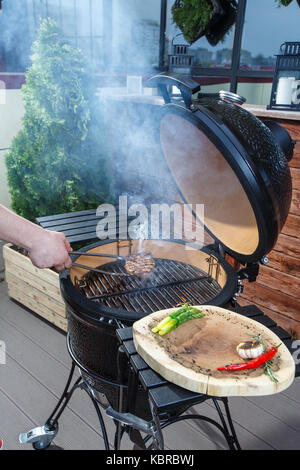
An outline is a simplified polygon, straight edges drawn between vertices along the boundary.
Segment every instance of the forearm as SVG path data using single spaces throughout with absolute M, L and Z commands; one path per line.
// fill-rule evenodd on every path
M 42 233 L 43 229 L 37 225 L 17 215 L 8 209 L 1 205 L 0 206 L 0 239 L 4 241 L 10 242 L 14 244 L 22 247 L 28 251 L 30 251 L 34 245 L 34 243 L 38 240 Z
M 22 247 L 26 250 L 33 264 L 39 268 L 54 267 L 59 271 L 70 268 L 72 264 L 69 254 L 72 249 L 67 239 L 64 234 L 52 231 L 48 231 L 17 215 L 0 204 L 0 239 Z

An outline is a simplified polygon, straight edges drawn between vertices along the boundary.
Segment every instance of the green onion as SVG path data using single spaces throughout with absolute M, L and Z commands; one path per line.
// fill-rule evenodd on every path
M 162 336 L 168 333 L 182 324 L 189 320 L 197 318 L 201 318 L 205 316 L 199 309 L 190 306 L 187 302 L 178 311 L 174 312 L 165 318 L 155 327 L 151 330 L 153 333 L 157 333 Z

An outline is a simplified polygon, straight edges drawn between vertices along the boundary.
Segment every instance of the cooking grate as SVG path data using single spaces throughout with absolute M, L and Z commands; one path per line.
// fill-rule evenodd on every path
M 172 307 L 185 299 L 195 304 L 201 304 L 206 302 L 215 297 L 221 290 L 220 285 L 210 276 L 204 271 L 194 266 L 174 260 L 155 258 L 155 267 L 150 276 L 145 279 L 140 279 L 134 276 L 125 277 L 111 276 L 109 272 L 125 274 L 125 265 L 124 261 L 117 261 L 101 265 L 101 270 L 107 271 L 107 274 L 102 274 L 90 272 L 81 279 L 75 278 L 75 285 L 85 296 L 107 307 L 129 311 L 134 311 L 148 313 L 159 310 Z

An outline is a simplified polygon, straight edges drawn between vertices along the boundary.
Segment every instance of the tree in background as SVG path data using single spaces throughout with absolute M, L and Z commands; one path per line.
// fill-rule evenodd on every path
M 25 111 L 22 129 L 14 139 L 6 160 L 13 209 L 19 214 L 31 220 L 44 215 L 94 208 L 107 199 L 110 184 L 107 172 L 108 150 L 103 119 L 99 111 L 100 103 L 95 100 L 92 78 L 81 51 L 72 47 L 63 37 L 63 33 L 51 18 L 42 21 L 38 36 L 33 46 L 32 64 L 26 76 L 26 84 L 22 89 Z

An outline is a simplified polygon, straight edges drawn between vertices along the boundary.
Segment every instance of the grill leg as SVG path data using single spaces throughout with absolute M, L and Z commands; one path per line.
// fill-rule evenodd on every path
M 55 408 L 44 425 L 33 429 L 26 433 L 20 433 L 19 439 L 22 444 L 27 444 L 31 443 L 35 449 L 40 450 L 45 449 L 50 446 L 56 435 L 59 429 L 58 422 L 59 419 L 76 389 L 80 387 L 81 376 L 74 384 L 69 391 L 75 368 L 75 364 L 73 361 L 67 382 L 63 392 Z
M 64 400 L 66 400 L 68 397 L 69 392 L 68 391 L 74 374 L 75 368 L 75 364 L 73 361 L 72 364 L 68 379 L 64 390 L 56 406 L 46 423 L 51 423 L 56 424 L 59 418 L 66 406 L 66 404 L 65 403 L 58 415 L 55 419 L 53 419 L 55 415 L 58 411 L 60 407 Z
M 72 396 L 74 392 L 78 387 L 78 386 L 82 379 L 79 377 L 69 392 L 69 388 L 74 374 L 75 367 L 75 363 L 73 361 L 72 364 L 69 376 L 64 390 L 58 403 L 50 416 L 46 422 L 46 424 L 54 425 L 58 425 L 58 420 L 61 415 L 66 407 Z M 54 418 L 55 414 L 57 416 Z
M 135 406 L 137 397 L 138 387 L 139 382 L 137 374 L 133 370 L 131 365 L 129 370 L 128 385 L 128 389 L 127 410 L 134 415 L 135 411 Z M 142 437 L 140 431 L 133 427 L 129 429 L 129 436 L 131 440 L 135 445 L 135 449 L 140 450 L 145 450 L 146 448 Z
M 213 401 L 220 418 L 224 431 L 224 435 L 227 441 L 230 450 L 241 450 L 241 449 L 235 430 L 232 420 L 228 404 L 228 399 L 224 397 L 222 398 L 213 398 Z M 224 415 L 219 405 L 218 400 L 220 400 L 223 402 L 225 409 L 226 415 L 230 430 L 230 432 L 229 433 L 228 427 L 225 420 Z
M 164 450 L 164 441 L 161 424 L 158 415 L 157 410 L 154 405 L 151 399 L 149 399 L 150 408 L 153 420 L 152 422 L 153 438 L 153 445 L 154 449 L 159 450 Z
M 82 384 L 82 389 L 86 391 L 92 402 L 96 411 L 99 421 L 102 432 L 105 448 L 106 451 L 110 451 L 110 448 L 106 429 L 104 421 L 102 415 L 101 411 L 97 402 L 90 391 L 87 385 L 86 384 Z
M 237 437 L 233 422 L 232 420 L 230 411 L 228 403 L 228 398 L 223 398 L 223 402 L 225 407 L 227 418 L 233 438 L 235 442 L 237 450 L 242 450 Z
M 128 363 L 127 357 L 124 350 L 123 346 L 119 346 L 118 350 L 117 359 L 118 378 L 118 382 L 120 386 L 119 391 L 119 397 L 118 410 L 121 414 L 123 411 L 123 405 L 124 389 L 123 385 L 127 379 L 124 375 L 124 371 L 127 369 Z M 120 422 L 117 422 L 116 427 L 116 431 L 114 445 L 115 450 L 120 450 L 121 442 L 124 431 L 124 428 Z

